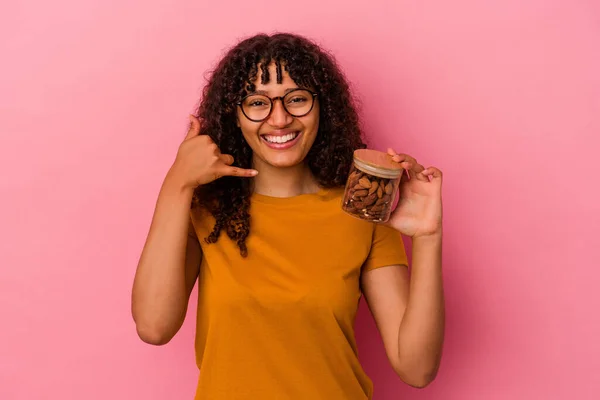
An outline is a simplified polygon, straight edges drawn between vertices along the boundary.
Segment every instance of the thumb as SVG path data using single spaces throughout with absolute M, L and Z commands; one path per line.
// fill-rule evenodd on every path
M 228 154 L 220 154 L 219 157 L 223 163 L 229 166 L 233 164 L 234 160 L 233 156 L 232 156 Z
M 189 130 L 186 135 L 185 140 L 187 140 L 197 136 L 200 134 L 200 122 L 197 117 L 193 116 L 195 115 L 191 115 L 189 116 L 190 122 L 190 126 Z

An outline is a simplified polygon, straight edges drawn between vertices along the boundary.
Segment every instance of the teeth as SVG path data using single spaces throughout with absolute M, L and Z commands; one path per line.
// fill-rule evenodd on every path
M 297 135 L 297 133 L 291 133 L 286 135 L 280 136 L 270 136 L 268 135 L 264 136 L 266 140 L 272 143 L 276 143 L 280 144 L 285 143 L 294 139 Z

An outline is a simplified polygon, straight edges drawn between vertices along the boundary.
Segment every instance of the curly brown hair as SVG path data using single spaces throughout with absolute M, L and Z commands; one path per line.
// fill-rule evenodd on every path
M 236 122 L 236 107 L 241 98 L 254 90 L 259 67 L 262 73 L 261 78 L 263 85 L 270 81 L 268 65 L 275 61 L 277 68 L 277 82 L 281 84 L 283 67 L 299 87 L 311 88 L 318 94 L 320 109 L 319 129 L 314 143 L 305 160 L 319 185 L 324 188 L 340 187 L 344 185 L 351 167 L 354 150 L 366 147 L 362 139 L 356 103 L 351 94 L 348 83 L 333 56 L 308 39 L 295 34 L 280 33 L 272 35 L 260 34 L 243 40 L 228 51 L 211 74 L 206 85 L 196 115 L 201 121 L 201 134 L 209 135 L 223 153 L 233 155 L 236 167 L 252 168 L 252 152 Z M 215 244 L 224 228 L 229 237 L 236 242 L 243 257 L 247 256 L 246 239 L 250 231 L 250 198 L 252 191 L 251 181 L 246 178 L 232 177 L 223 177 L 206 185 L 197 187 L 194 193 L 193 207 L 203 207 L 211 213 L 216 221 L 213 231 L 204 241 Z

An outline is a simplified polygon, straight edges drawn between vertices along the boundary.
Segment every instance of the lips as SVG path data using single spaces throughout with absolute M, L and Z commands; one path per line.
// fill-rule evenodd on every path
M 282 131 L 271 132 L 268 134 L 261 135 L 261 141 L 265 144 L 270 148 L 280 150 L 288 149 L 296 144 L 302 135 L 302 131 L 295 131 L 288 130 Z
M 264 135 L 263 138 L 267 141 L 271 143 L 275 143 L 282 144 L 290 141 L 296 138 L 296 136 L 300 133 L 296 132 L 286 134 L 282 135 Z

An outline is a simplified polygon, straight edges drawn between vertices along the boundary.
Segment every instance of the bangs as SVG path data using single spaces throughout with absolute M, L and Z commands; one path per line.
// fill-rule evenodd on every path
M 264 85 L 269 83 L 271 79 L 270 72 L 268 67 L 274 63 L 276 67 L 276 83 L 281 84 L 283 80 L 283 71 L 284 69 L 289 73 L 287 69 L 285 61 L 272 59 L 267 63 L 265 58 L 251 67 L 251 72 L 249 75 L 248 81 L 245 88 L 246 94 L 256 91 L 256 86 L 254 83 L 257 78 L 259 67 L 261 75 L 260 83 Z
M 268 67 L 274 63 L 276 74 L 275 79 L 277 84 L 281 84 L 283 80 L 283 75 L 284 71 L 288 73 L 290 77 L 299 87 L 312 88 L 316 87 L 316 81 L 312 74 L 305 72 L 310 70 L 310 64 L 302 62 L 303 56 L 291 62 L 286 58 L 280 57 L 275 57 L 269 54 L 269 56 L 261 57 L 255 64 L 250 67 L 250 72 L 247 77 L 243 90 L 242 97 L 256 90 L 256 83 L 260 70 L 260 83 L 265 85 L 271 82 L 272 77 Z

